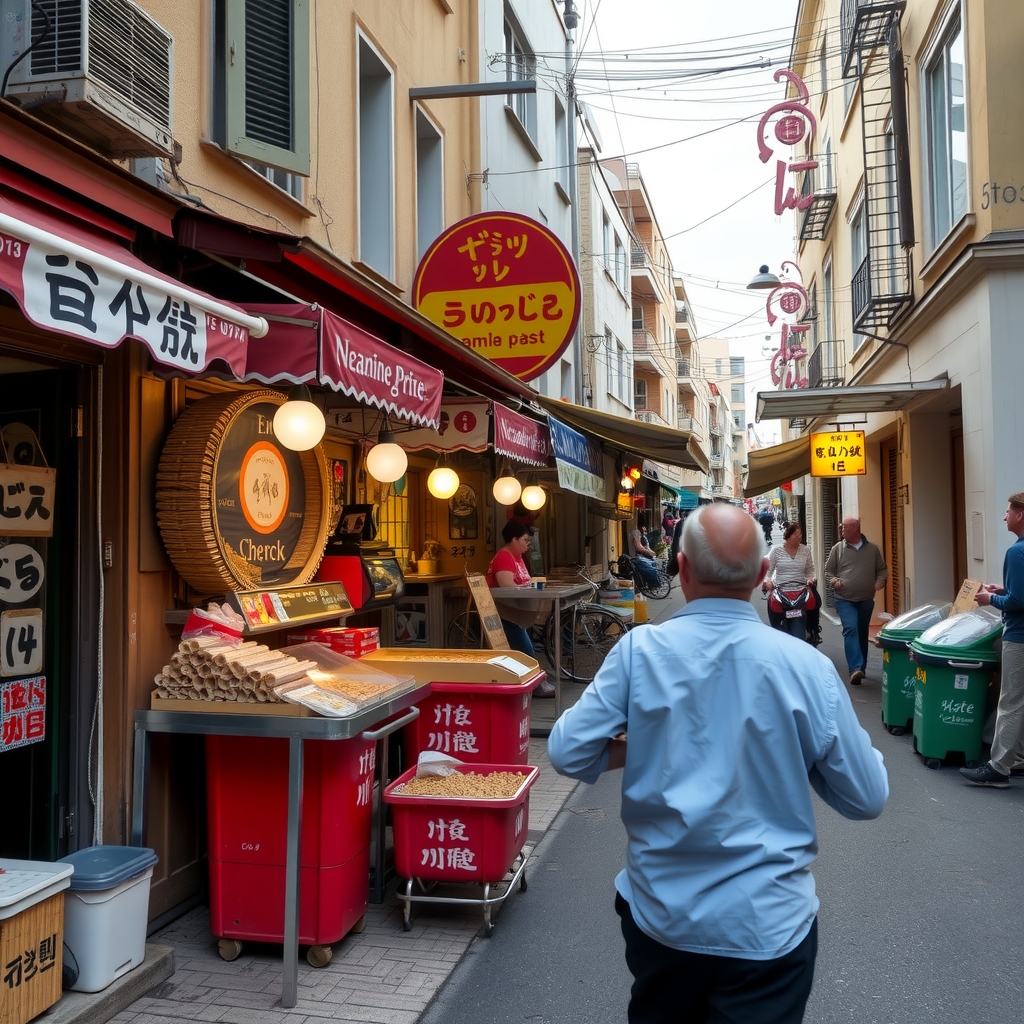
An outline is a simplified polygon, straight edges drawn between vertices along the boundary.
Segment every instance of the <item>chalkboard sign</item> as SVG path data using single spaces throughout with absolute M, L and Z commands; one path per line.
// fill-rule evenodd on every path
M 499 616 L 484 575 L 467 573 L 467 579 L 474 602 L 480 618 L 483 633 L 487 641 L 488 647 L 495 650 L 511 650 Z
M 353 612 L 353 607 L 342 584 L 337 582 L 319 582 L 296 587 L 233 592 L 224 599 L 239 612 L 246 624 L 244 632 L 248 634 L 321 621 L 330 616 L 347 616 Z

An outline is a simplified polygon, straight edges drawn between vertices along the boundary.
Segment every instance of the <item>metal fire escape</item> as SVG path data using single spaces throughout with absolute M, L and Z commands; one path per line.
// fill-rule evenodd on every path
M 911 250 L 914 243 L 908 147 L 908 130 L 903 56 L 899 38 L 900 19 L 906 0 L 843 0 L 841 11 L 843 76 L 860 78 L 864 165 L 864 214 L 866 226 L 866 254 L 854 274 L 852 285 L 853 320 L 855 330 L 870 334 L 880 328 L 890 328 L 913 303 Z

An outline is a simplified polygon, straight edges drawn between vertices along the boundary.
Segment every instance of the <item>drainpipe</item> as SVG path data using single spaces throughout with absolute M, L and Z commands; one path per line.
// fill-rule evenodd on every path
M 573 70 L 575 31 L 580 17 L 574 6 L 574 0 L 564 0 L 564 21 L 566 28 L 565 57 L 566 67 L 566 84 L 568 148 L 568 180 L 571 214 L 571 253 L 578 272 L 580 263 L 579 187 L 579 170 L 577 160 L 577 127 L 576 94 Z M 574 374 L 574 402 L 579 405 L 583 404 L 583 379 L 582 316 L 577 322 L 572 343 Z

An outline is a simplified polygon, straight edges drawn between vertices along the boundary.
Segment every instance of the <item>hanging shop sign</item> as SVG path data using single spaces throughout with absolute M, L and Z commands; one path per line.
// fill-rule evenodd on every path
M 273 416 L 285 399 L 277 392 L 261 390 L 240 396 L 235 394 L 209 396 L 188 406 L 175 424 L 164 447 L 157 472 L 157 520 L 168 555 L 180 575 L 200 594 L 300 585 L 313 579 L 326 543 L 332 506 L 326 459 L 320 446 L 301 453 L 280 446 L 273 433 Z
M 566 349 L 574 333 L 580 312 L 580 281 L 573 259 L 561 240 L 539 221 L 514 213 L 493 212 L 474 215 L 450 227 L 432 243 L 419 264 L 413 286 L 413 305 L 434 323 L 448 331 L 462 343 L 524 381 L 533 380 L 550 368 Z
M 815 477 L 840 477 L 866 474 L 865 432 L 860 431 L 814 433 L 810 434 L 810 476 Z
M 780 324 L 780 343 L 772 358 L 770 365 L 771 377 L 776 386 L 788 389 L 805 388 L 810 384 L 806 374 L 806 363 L 808 352 L 803 343 L 803 336 L 810 328 L 811 324 L 797 322 L 807 314 L 810 300 L 802 283 L 802 275 L 797 264 L 792 261 L 785 261 L 782 265 L 783 280 L 770 291 L 766 300 L 766 317 L 770 328 Z
M 545 466 L 551 450 L 551 441 L 548 428 L 539 422 L 520 415 L 496 403 L 493 408 L 494 432 L 494 449 L 496 453 L 530 465 Z
M 248 336 L 266 329 L 266 323 L 241 309 L 184 286 L 144 264 L 124 248 L 100 236 L 0 196 L 0 287 L 12 295 L 27 318 L 40 327 L 110 349 L 129 337 L 146 345 L 156 362 L 189 373 L 203 372 L 213 360 L 223 360 L 235 374 L 243 372 Z
M 53 532 L 53 516 L 56 470 L 51 468 L 16 464 L 0 463 L 0 536 L 51 537 Z
M 4 682 L 0 687 L 0 753 L 45 740 L 46 692 L 46 680 L 44 675 Z
M 268 330 L 264 337 L 250 341 L 242 380 L 266 383 L 316 383 L 343 393 L 423 427 L 439 429 L 444 378 L 443 373 L 321 306 L 302 304 L 246 304 L 248 312 L 267 318 Z
M 422 428 L 396 433 L 396 439 L 403 449 L 410 451 L 429 449 L 444 451 L 464 450 L 483 453 L 487 448 L 489 428 L 488 399 L 454 399 L 442 401 L 439 415 L 440 425 L 436 428 Z
M 558 472 L 559 483 L 562 488 L 593 498 L 603 498 L 606 490 L 603 475 L 603 456 L 600 448 L 587 437 L 549 416 L 548 424 Z
M 777 141 L 790 148 L 807 138 L 806 147 L 810 153 L 816 135 L 817 127 L 816 118 L 809 108 L 809 91 L 800 76 L 788 69 L 780 69 L 773 75 L 775 82 L 788 81 L 797 90 L 797 97 L 774 105 L 761 117 L 757 132 L 759 159 L 766 164 L 774 154 L 774 149 L 767 137 L 769 123 L 775 118 L 773 133 Z M 815 193 L 803 194 L 792 184 L 787 187 L 787 174 L 795 175 L 816 169 L 819 165 L 817 160 L 809 159 L 797 161 L 777 159 L 774 201 L 774 211 L 777 216 L 788 210 L 805 211 L 814 201 Z

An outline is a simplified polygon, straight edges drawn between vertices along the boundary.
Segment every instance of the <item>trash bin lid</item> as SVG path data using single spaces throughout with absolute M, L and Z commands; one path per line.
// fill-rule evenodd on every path
M 951 608 L 951 603 L 932 602 L 907 611 L 889 621 L 879 632 L 878 639 L 884 646 L 886 641 L 894 642 L 892 646 L 905 646 L 907 642 L 920 636 L 923 632 L 946 618 Z
M 999 610 L 989 606 L 979 607 L 945 619 L 932 626 L 910 643 L 912 653 L 941 658 L 957 658 L 969 661 L 981 661 L 991 664 L 997 664 L 1000 657 L 997 642 L 1001 639 L 1002 619 Z
M 111 888 L 127 880 L 142 874 L 157 862 L 158 858 L 154 850 L 149 848 L 100 845 L 87 848 L 61 858 L 61 862 L 73 865 L 74 869 L 70 886 L 71 890 L 84 891 L 95 891 Z

